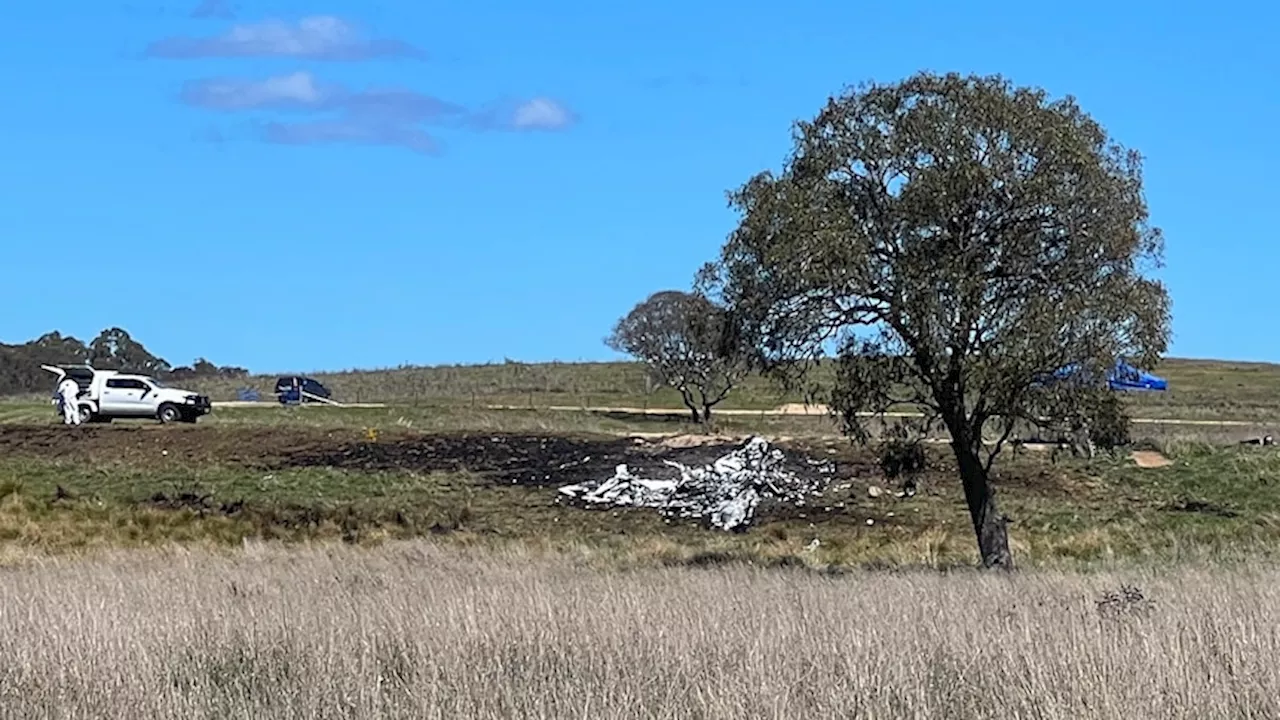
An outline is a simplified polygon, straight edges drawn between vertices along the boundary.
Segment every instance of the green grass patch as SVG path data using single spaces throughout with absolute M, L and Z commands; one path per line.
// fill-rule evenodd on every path
M 915 498 L 869 497 L 867 486 L 885 481 L 870 477 L 829 492 L 823 503 L 807 509 L 762 509 L 761 522 L 744 534 L 722 533 L 639 509 L 584 510 L 555 504 L 555 489 L 505 485 L 468 473 L 363 472 L 319 467 L 258 471 L 221 463 L 191 467 L 159 461 L 95 464 L 73 460 L 0 457 L 0 541 L 11 546 L 53 551 L 170 543 L 238 544 L 247 538 L 300 542 L 335 539 L 361 544 L 424 536 L 465 544 L 510 544 L 589 553 L 600 562 L 707 565 L 747 559 L 764 563 L 821 566 L 955 566 L 975 563 L 972 535 L 957 482 L 945 469 L 929 477 Z M 1073 566 L 1195 558 L 1254 558 L 1271 555 L 1280 538 L 1280 454 L 1269 448 L 1185 451 L 1168 468 L 1138 469 L 1127 460 L 1111 459 L 1051 466 L 1042 458 L 1022 458 L 1002 465 L 999 481 L 1001 508 L 1015 520 L 1010 532 L 1018 560 L 1022 565 Z M 814 538 L 820 540 L 817 550 L 805 550 Z

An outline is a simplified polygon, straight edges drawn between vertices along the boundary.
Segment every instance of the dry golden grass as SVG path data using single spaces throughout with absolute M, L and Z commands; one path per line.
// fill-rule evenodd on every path
M 1032 573 L 1011 577 L 963 573 L 855 574 L 829 578 L 800 570 L 674 569 L 602 573 L 565 558 L 484 554 L 419 542 L 366 550 L 328 547 L 289 551 L 258 547 L 231 554 L 134 552 L 88 560 L 37 560 L 6 569 L 0 588 L 0 715 L 7 717 L 254 718 L 506 718 L 825 718 L 829 717 L 1198 718 L 1275 717 L 1280 711 L 1280 632 L 1280 572 L 1273 569 L 1183 569 L 1158 575 Z M 1138 585 L 1148 599 L 1120 598 L 1100 609 L 1097 600 L 1126 583 Z

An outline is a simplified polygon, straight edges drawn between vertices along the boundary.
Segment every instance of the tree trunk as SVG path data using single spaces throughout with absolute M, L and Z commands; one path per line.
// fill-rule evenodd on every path
M 701 423 L 702 419 L 698 408 L 693 399 L 692 395 L 687 390 L 681 389 L 682 400 L 691 413 L 691 416 L 694 423 Z
M 956 457 L 968 507 L 977 539 L 983 567 L 1010 570 L 1015 569 L 1008 541 L 1007 520 L 997 509 L 994 489 L 991 484 L 986 470 L 977 453 L 966 443 L 959 439 L 953 439 L 952 446 Z

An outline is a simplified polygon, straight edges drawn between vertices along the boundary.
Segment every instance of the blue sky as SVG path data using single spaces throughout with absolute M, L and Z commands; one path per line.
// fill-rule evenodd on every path
M 753 1 L 692 3 L 477 0 L 467 3 L 331 0 L 74 0 L 55 3 L 7 2 L 0 54 L 0 159 L 0 341 L 18 343 L 55 328 L 85 338 L 118 324 L 175 364 L 201 357 L 266 371 L 490 361 L 611 358 L 602 340 L 618 317 L 653 290 L 688 287 L 698 266 L 715 255 L 734 222 L 723 195 L 757 171 L 778 166 L 790 145 L 790 122 L 814 115 L 829 95 L 865 80 L 894 81 L 919 70 L 994 73 L 1076 98 L 1121 142 L 1146 155 L 1146 187 L 1154 222 L 1165 230 L 1174 319 L 1173 355 L 1280 361 L 1280 335 L 1275 326 L 1280 249 L 1265 213 L 1275 205 L 1280 149 L 1280 60 L 1272 47 L 1280 10 L 1264 3 L 1203 2 L 1184 11 L 1156 2 L 1014 3 Z M 74 287 L 59 273 L 71 256 L 80 261 Z

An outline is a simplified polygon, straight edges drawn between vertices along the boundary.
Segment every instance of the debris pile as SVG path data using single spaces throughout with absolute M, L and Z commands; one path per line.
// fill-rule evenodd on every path
M 664 464 L 675 469 L 677 477 L 670 479 L 648 479 L 634 476 L 625 464 L 617 465 L 614 476 L 601 482 L 588 482 L 561 487 L 559 491 L 563 497 L 587 504 L 657 508 L 664 516 L 708 520 L 711 526 L 725 530 L 741 530 L 749 525 L 761 500 L 767 497 L 802 508 L 810 498 L 821 496 L 822 479 L 800 477 L 784 469 L 785 455 L 761 437 L 753 437 L 707 466 L 691 467 L 668 460 Z

